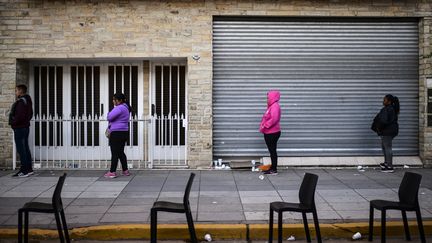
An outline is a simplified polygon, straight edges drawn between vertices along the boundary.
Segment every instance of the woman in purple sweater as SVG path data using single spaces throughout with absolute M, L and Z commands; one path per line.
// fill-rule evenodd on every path
M 104 177 L 111 178 L 117 177 L 116 172 L 118 161 L 120 158 L 122 169 L 122 174 L 125 176 L 129 176 L 130 174 L 127 167 L 127 158 L 124 152 L 124 148 L 129 136 L 129 115 L 131 111 L 131 107 L 129 105 L 126 101 L 126 96 L 121 93 L 117 93 L 113 95 L 113 100 L 114 108 L 108 114 L 107 119 L 109 123 L 108 128 L 110 132 L 109 139 L 109 144 L 111 151 L 111 166 L 110 171 L 105 174 Z

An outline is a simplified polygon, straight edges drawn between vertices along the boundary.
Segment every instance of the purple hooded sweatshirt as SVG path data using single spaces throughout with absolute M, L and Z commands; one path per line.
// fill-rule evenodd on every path
M 281 131 L 280 127 L 280 123 L 281 111 L 279 103 L 280 97 L 280 92 L 278 91 L 269 91 L 267 95 L 268 96 L 267 103 L 267 109 L 264 115 L 263 116 L 260 126 L 260 132 L 264 134 L 270 134 L 275 133 Z
M 107 119 L 109 122 L 109 130 L 112 131 L 128 131 L 129 129 L 129 109 L 127 105 L 123 103 L 114 107 L 108 114 Z

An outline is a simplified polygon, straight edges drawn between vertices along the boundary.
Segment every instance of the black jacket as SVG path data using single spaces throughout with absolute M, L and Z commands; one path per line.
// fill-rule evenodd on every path
M 20 97 L 16 100 L 12 106 L 9 116 L 9 124 L 13 129 L 20 128 L 25 128 L 30 126 L 30 121 L 33 115 L 32 102 L 31 98 L 29 95 L 25 95 Z
M 380 111 L 375 117 L 372 124 L 371 129 L 376 132 L 379 136 L 390 136 L 394 137 L 398 135 L 399 128 L 398 121 L 398 115 L 391 104 L 387 106 L 383 107 Z

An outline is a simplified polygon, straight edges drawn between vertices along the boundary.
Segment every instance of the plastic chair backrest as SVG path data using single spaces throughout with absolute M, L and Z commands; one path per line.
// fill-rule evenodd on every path
M 67 174 L 65 173 L 61 176 L 60 176 L 53 194 L 52 200 L 52 204 L 55 210 L 56 209 L 62 209 L 63 207 L 61 198 L 61 194 L 65 179 Z
M 418 204 L 418 192 L 419 190 L 422 177 L 421 175 L 416 173 L 410 172 L 406 172 L 403 178 L 398 191 L 399 201 L 404 204 L 412 205 L 413 206 L 417 206 Z
M 189 197 L 191 189 L 195 175 L 194 173 L 191 173 L 187 183 L 187 187 L 186 185 L 183 201 L 183 203 L 185 207 L 189 205 Z
M 311 206 L 315 204 L 314 198 L 318 177 L 317 175 L 309 173 L 305 173 L 299 192 L 299 199 L 300 203 L 304 205 Z

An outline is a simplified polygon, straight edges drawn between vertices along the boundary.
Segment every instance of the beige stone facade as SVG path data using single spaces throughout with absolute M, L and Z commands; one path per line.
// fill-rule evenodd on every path
M 212 16 L 226 15 L 328 17 L 350 16 L 355 17 L 414 17 L 419 19 L 420 109 L 419 125 L 420 129 L 420 156 L 425 164 L 432 165 L 432 128 L 426 128 L 426 77 L 432 77 L 431 43 L 432 39 L 432 0 L 373 0 L 369 1 L 327 0 L 318 1 L 298 0 L 283 1 L 267 0 L 231 0 L 143 1 L 139 0 L 81 1 L 49 1 L 5 0 L 0 2 L 0 163 L 1 167 L 10 167 L 12 158 L 12 133 L 7 123 L 7 115 L 14 96 L 14 88 L 17 83 L 26 83 L 28 79 L 28 62 L 37 59 L 60 59 L 64 60 L 81 59 L 138 59 L 144 62 L 144 71 L 149 69 L 148 61 L 157 58 L 187 58 L 188 115 L 188 163 L 191 168 L 207 166 L 212 159 Z M 201 57 L 199 61 L 192 60 L 193 54 Z

